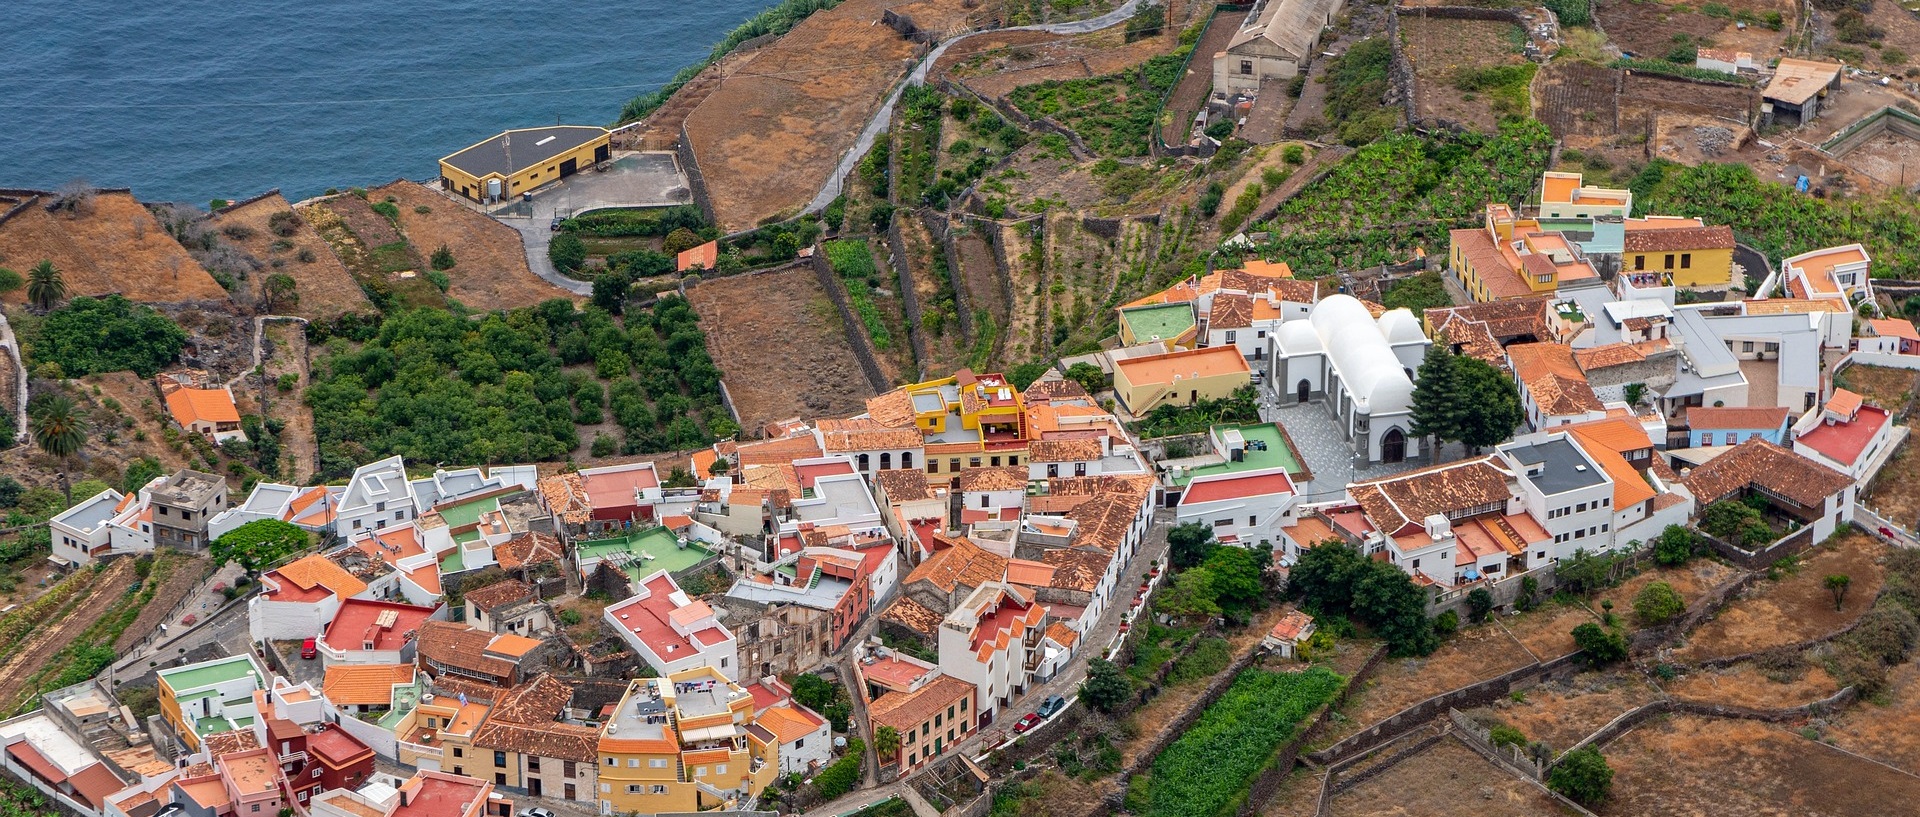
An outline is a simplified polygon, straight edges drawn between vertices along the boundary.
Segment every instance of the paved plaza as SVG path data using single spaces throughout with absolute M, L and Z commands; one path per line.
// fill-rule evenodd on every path
M 1304 502 L 1321 502 L 1338 499 L 1349 482 L 1380 478 L 1429 464 L 1428 460 L 1420 459 L 1399 463 L 1370 463 L 1355 460 L 1351 444 L 1344 438 L 1337 421 L 1321 401 L 1281 404 L 1270 389 L 1262 385 L 1259 389 L 1262 419 L 1280 424 L 1287 432 L 1305 465 L 1314 477 L 1302 498 Z M 1440 462 L 1450 462 L 1467 456 L 1463 445 L 1443 445 Z

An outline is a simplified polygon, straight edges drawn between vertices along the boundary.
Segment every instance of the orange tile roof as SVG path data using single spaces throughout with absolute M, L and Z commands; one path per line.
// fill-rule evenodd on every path
M 1604 409 L 1588 383 L 1584 374 L 1576 363 L 1571 347 L 1553 343 L 1531 343 L 1508 346 L 1507 353 L 1516 377 L 1527 386 L 1529 393 L 1545 415 L 1568 415 Z
M 958 476 L 958 487 L 962 492 L 1003 491 L 1024 490 L 1027 486 L 1028 469 L 1021 466 L 989 466 L 963 469 Z
M 1511 263 L 1507 261 L 1494 241 L 1483 228 L 1449 230 L 1449 235 L 1453 244 L 1470 266 L 1490 297 L 1494 299 L 1518 298 L 1531 296 L 1535 293 Z
M 1269 262 L 1262 259 L 1249 259 L 1242 262 L 1241 271 L 1251 275 L 1267 278 L 1293 278 L 1295 274 L 1287 262 Z
M 966 538 L 954 538 L 951 546 L 928 557 L 907 576 L 905 583 L 909 585 L 921 581 L 926 581 L 946 592 L 951 592 L 958 586 L 976 588 L 987 582 L 1003 580 L 1007 570 L 1007 558 L 983 549 Z
M 1306 516 L 1300 518 L 1294 525 L 1282 528 L 1282 532 L 1300 547 L 1309 547 L 1329 539 L 1338 538 L 1331 526 L 1327 521 L 1317 516 Z
M 1734 245 L 1734 237 L 1730 227 L 1722 225 L 1718 226 L 1628 230 L 1624 235 L 1624 248 L 1626 252 L 1671 252 L 1705 250 L 1731 250 Z
M 1290 612 L 1274 625 L 1269 632 L 1269 636 L 1278 639 L 1289 641 L 1295 641 L 1300 638 L 1303 633 L 1315 623 L 1312 616 L 1299 610 L 1295 610 Z
M 1827 499 L 1854 483 L 1849 476 L 1759 437 L 1753 437 L 1703 464 L 1681 479 L 1703 507 L 1750 485 L 1763 485 L 1771 491 L 1805 507 L 1822 508 Z
M 1838 284 L 1833 275 L 1834 268 L 1841 265 L 1865 262 L 1870 259 L 1859 245 L 1849 245 L 1818 250 L 1788 259 L 1782 263 L 1802 271 L 1814 291 L 1830 293 L 1838 291 Z
M 410 664 L 335 664 L 326 668 L 321 693 L 336 706 L 361 705 L 386 705 L 391 703 L 394 685 L 411 684 L 415 679 L 415 666 Z
M 1613 504 L 1615 508 L 1630 508 L 1655 496 L 1655 492 L 1642 475 L 1629 464 L 1613 446 L 1597 438 L 1586 436 L 1576 432 L 1572 436 L 1574 441 L 1612 480 L 1614 488 Z M 1632 424 L 1622 420 L 1610 419 L 1602 422 Z M 1641 447 L 1650 448 L 1652 443 L 1648 442 Z
M 1246 361 L 1237 348 L 1230 346 L 1219 346 L 1125 359 L 1114 363 L 1117 372 L 1125 373 L 1128 382 L 1134 386 L 1172 384 L 1177 377 L 1187 378 L 1196 375 L 1204 377 L 1251 373 Z
M 181 425 L 188 426 L 196 422 L 227 423 L 238 423 L 240 418 L 236 407 L 230 395 L 223 389 L 198 389 L 182 387 L 171 390 L 165 397 L 170 412 Z
M 1063 647 L 1071 648 L 1074 643 L 1079 639 L 1079 633 L 1064 622 L 1056 621 L 1048 625 L 1045 633 L 1046 637 Z
M 1845 303 L 1837 299 L 1796 297 L 1749 300 L 1742 302 L 1748 315 L 1821 312 L 1843 313 L 1849 311 Z M 1801 292 L 1804 297 L 1803 288 L 1797 278 L 1789 282 L 1791 288 Z
M 1055 572 L 1055 567 L 1046 563 L 1020 559 L 1009 559 L 1005 578 L 1009 583 L 1037 587 L 1046 587 L 1051 581 Z
M 343 600 L 357 595 L 367 589 L 367 584 L 322 555 L 313 554 L 278 568 L 274 571 L 303 590 L 324 587 Z
M 812 735 L 825 722 L 794 705 L 779 705 L 768 708 L 756 718 L 756 722 L 773 733 L 781 744 L 789 744 Z
M 1825 410 L 1844 416 L 1851 416 L 1858 411 L 1864 403 L 1862 396 L 1854 392 L 1842 388 L 1836 389 L 1825 405 Z
M 1920 341 L 1920 330 L 1916 330 L 1915 326 L 1912 321 L 1903 319 L 1871 319 L 1866 322 L 1876 336 L 1889 337 Z
M 677 271 L 684 272 L 696 266 L 700 267 L 706 270 L 714 270 L 717 264 L 718 252 L 717 241 L 710 241 L 693 248 L 688 249 L 679 253 L 676 258 Z
M 972 683 L 949 675 L 943 675 L 912 693 L 890 693 L 875 700 L 869 708 L 870 717 L 876 725 L 892 726 L 902 732 L 918 727 L 962 698 L 974 695 L 976 690 Z

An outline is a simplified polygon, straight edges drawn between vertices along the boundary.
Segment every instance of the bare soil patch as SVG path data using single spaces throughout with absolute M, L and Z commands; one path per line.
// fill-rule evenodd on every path
M 70 473 L 73 482 L 92 475 L 117 486 L 127 463 L 142 456 L 154 456 L 161 462 L 164 473 L 171 473 L 192 463 L 191 448 L 176 449 L 165 444 L 162 429 L 166 421 L 151 383 L 129 372 L 89 376 L 67 392 L 87 411 L 93 428 Z M 0 452 L 0 471 L 31 487 L 58 488 L 61 465 L 31 445 L 18 445 Z M 113 399 L 122 407 L 118 412 L 106 408 L 105 399 Z M 95 386 L 101 389 L 101 395 L 92 394 Z
M 1895 411 L 1909 402 L 1920 388 L 1920 372 L 1889 367 L 1862 365 L 1851 365 L 1836 375 L 1836 384 L 1862 395 L 1868 402 Z
M 1887 547 L 1865 534 L 1850 530 L 1833 542 L 1810 551 L 1799 566 L 1776 581 L 1762 580 L 1686 637 L 1688 643 L 1673 653 L 1680 661 L 1694 661 L 1746 653 L 1809 640 L 1840 631 L 1870 609 L 1885 576 L 1881 561 Z M 1843 574 L 1852 578 L 1843 609 L 1836 611 L 1832 594 L 1822 585 L 1825 575 Z
M 1500 622 L 1542 662 L 1575 652 L 1576 648 L 1570 632 L 1580 624 L 1597 621 L 1594 614 L 1586 608 L 1576 605 L 1549 604 L 1543 607 L 1519 616 L 1503 617 Z
M 1675 699 L 1712 704 L 1728 704 L 1760 709 L 1779 709 L 1802 705 L 1829 697 L 1838 692 L 1841 685 L 1818 663 L 1806 662 L 1787 672 L 1770 672 L 1751 662 L 1741 662 L 1730 666 L 1709 670 L 1693 670 L 1677 680 L 1663 684 L 1666 690 Z
M 66 647 L 112 607 L 124 603 L 126 591 L 135 580 L 133 559 L 122 558 L 113 561 L 88 587 L 79 598 L 68 603 L 58 618 L 46 624 L 0 666 L 0 705 L 13 706 L 34 675 L 45 668 L 47 659 Z
M 1660 3 L 1625 0 L 1597 0 L 1594 5 L 1594 17 L 1614 44 L 1624 51 L 1639 57 L 1662 58 L 1675 47 L 1674 35 L 1684 34 L 1695 39 L 1710 38 L 1731 26 L 1731 21 L 1706 15 L 1693 10 L 1681 11 Z
M 1049 81 L 1063 81 L 1113 73 L 1173 49 L 1180 26 L 1169 24 L 1161 36 L 1127 42 L 1120 26 L 1084 35 L 1061 35 L 1029 31 L 1012 31 L 971 37 L 942 55 L 934 75 L 948 74 L 989 99 L 1003 99 L 1017 87 Z M 1210 66 L 1197 60 L 1194 67 L 1203 72 L 1210 71 Z
M 1403 48 L 1415 71 L 1417 107 L 1421 120 L 1440 119 L 1491 131 L 1499 121 L 1486 95 L 1463 92 L 1455 86 L 1463 74 L 1492 66 L 1524 64 L 1524 59 L 1510 40 L 1509 34 L 1519 33 L 1518 27 L 1508 23 L 1406 16 L 1401 19 Z
M 283 468 L 290 468 L 294 484 L 315 474 L 317 449 L 312 413 L 300 399 L 310 382 L 308 349 L 305 333 L 300 326 L 284 322 L 269 322 L 265 328 L 266 340 L 263 364 L 266 371 L 266 387 L 264 391 L 257 388 L 259 379 L 250 378 L 248 382 L 256 386 L 254 397 L 257 403 L 264 396 L 266 415 L 281 419 L 285 424 L 279 436 Z M 293 390 L 283 392 L 278 389 L 278 378 L 288 374 L 296 376 Z
M 1504 699 L 1487 708 L 1476 710 L 1516 727 L 1531 740 L 1545 742 L 1557 751 L 1569 748 L 1624 712 L 1658 699 L 1661 694 L 1633 670 L 1616 670 L 1602 673 L 1582 673 L 1565 682 L 1542 684 L 1525 690 L 1522 702 Z
M 1823 737 L 1837 746 L 1893 765 L 1906 771 L 1920 773 L 1920 664 L 1910 662 L 1893 670 L 1888 688 L 1879 696 L 1867 701 L 1857 702 L 1829 722 Z
M 1168 144 L 1181 144 L 1186 141 L 1188 130 L 1195 116 L 1208 101 L 1212 80 L 1212 67 L 1210 55 L 1225 51 L 1247 16 L 1246 12 L 1223 12 L 1214 15 L 1194 48 L 1195 57 L 1173 91 L 1168 105 L 1169 117 L 1162 136 Z
M 1611 797 L 1597 811 L 1606 817 L 1692 815 L 1750 815 L 1754 817 L 1801 817 L 1908 813 L 1920 790 L 1920 779 L 1759 722 L 1681 716 L 1651 721 L 1603 748 L 1615 772 Z
M 371 210 L 369 203 L 355 195 L 345 194 L 302 206 L 299 211 L 312 225 L 354 277 L 379 299 L 390 295 L 405 306 L 444 307 L 446 296 L 421 272 L 426 266 L 424 261 L 387 218 Z
M 167 559 L 175 562 L 162 585 L 136 618 L 119 637 L 114 646 L 117 652 L 125 653 L 139 643 L 169 617 L 175 607 L 197 588 L 216 569 L 211 559 L 204 556 L 163 549 L 156 551 L 156 559 Z
M 373 309 L 358 284 L 324 240 L 305 219 L 296 217 L 292 234 L 284 237 L 273 232 L 269 222 L 276 214 L 294 212 L 288 202 L 277 192 L 222 212 L 213 217 L 214 223 L 223 229 L 237 224 L 249 233 L 243 238 L 224 237 L 271 267 L 253 276 L 249 283 L 257 294 L 267 276 L 283 272 L 293 278 L 297 285 L 298 304 L 280 311 L 304 317 L 323 319 L 346 313 L 371 313 Z
M 709 338 L 709 348 L 746 430 L 755 431 L 771 420 L 794 416 L 840 416 L 859 412 L 872 391 L 848 345 L 842 322 L 811 268 L 797 268 L 704 281 L 688 291 L 689 300 L 702 318 L 702 328 Z
M 530 271 L 520 233 L 512 228 L 472 210 L 438 192 L 410 181 L 397 181 L 370 192 L 377 200 L 392 196 L 398 200 L 400 225 L 420 258 L 430 258 L 439 246 L 449 247 L 456 265 L 445 272 L 452 283 L 446 295 L 472 308 L 484 310 L 507 309 L 530 306 L 547 299 L 572 297 L 568 293 L 543 281 Z
M 1469 812 L 1479 817 L 1529 817 L 1571 813 L 1540 789 L 1498 767 L 1455 738 L 1447 738 L 1333 799 L 1331 814 L 1346 817 L 1393 815 L 1400 817 L 1447 817 Z
M 38 261 L 48 260 L 61 271 L 69 296 L 121 293 L 131 300 L 152 303 L 174 303 L 229 300 L 226 291 L 165 231 L 146 208 L 128 193 L 98 192 L 73 215 L 49 213 L 44 206 L 51 196 L 42 197 L 38 202 L 19 205 L 14 216 L 0 224 L 0 263 L 23 274 Z M 25 304 L 25 287 L 0 296 L 8 303 Z M 0 204 L 0 208 L 14 208 L 13 204 Z
M 1617 84 L 1621 79 L 1621 71 L 1588 63 L 1561 59 L 1543 67 L 1536 82 L 1539 100 L 1537 115 L 1557 137 L 1582 136 L 1596 137 L 1611 136 L 1618 132 Z
M 1428 657 L 1392 659 L 1384 662 L 1362 688 L 1354 690 L 1340 717 L 1332 719 L 1317 745 L 1326 746 L 1379 722 L 1427 698 L 1492 678 L 1532 663 L 1533 659 L 1518 641 L 1497 626 L 1489 624 L 1463 629 Z

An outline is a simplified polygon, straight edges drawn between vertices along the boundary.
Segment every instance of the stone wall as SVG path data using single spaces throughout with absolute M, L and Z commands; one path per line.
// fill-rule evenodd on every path
M 1816 544 L 1813 535 L 1813 525 L 1802 525 L 1799 530 L 1784 536 L 1762 549 L 1750 551 L 1701 531 L 1696 532 L 1716 553 L 1745 570 L 1759 570 L 1770 566 L 1780 559 L 1806 552 Z
M 921 313 L 914 286 L 912 270 L 905 248 L 906 244 L 900 223 L 905 216 L 896 211 L 887 228 L 887 244 L 889 260 L 895 269 L 910 347 L 915 361 L 925 361 L 929 354 L 920 325 Z
M 1494 678 L 1434 696 L 1408 707 L 1365 730 L 1325 749 L 1307 756 L 1311 762 L 1327 765 L 1368 750 L 1399 737 L 1451 709 L 1469 709 L 1490 704 L 1518 689 L 1523 689 L 1552 680 L 1565 680 L 1578 672 L 1581 653 L 1576 652 L 1548 661 L 1531 664 Z
M 880 369 L 872 351 L 864 326 L 852 309 L 847 296 L 828 260 L 823 246 L 816 242 L 811 264 L 822 287 L 839 312 L 848 340 L 848 346 L 856 358 L 872 389 L 877 393 L 888 391 L 891 385 Z
M 953 290 L 955 318 L 961 333 L 963 347 L 970 347 L 974 334 L 971 309 L 968 305 L 968 295 L 955 243 L 948 239 L 951 223 L 945 215 L 928 208 L 921 208 L 920 215 L 934 241 L 939 244 L 947 263 L 949 287 Z
M 1823 715 L 1852 701 L 1857 695 L 1853 687 L 1846 687 L 1829 697 L 1803 705 L 1781 709 L 1765 710 L 1721 704 L 1706 704 L 1687 701 L 1669 700 L 1654 701 L 1620 715 L 1561 754 L 1556 760 L 1556 764 L 1572 752 L 1589 746 L 1605 744 L 1644 722 L 1658 716 L 1675 713 L 1717 718 L 1755 720 L 1771 723 L 1789 722 Z
M 675 148 L 676 155 L 689 184 L 693 202 L 699 206 L 707 220 L 714 223 L 716 218 L 708 188 L 691 147 L 691 139 L 683 123 Z

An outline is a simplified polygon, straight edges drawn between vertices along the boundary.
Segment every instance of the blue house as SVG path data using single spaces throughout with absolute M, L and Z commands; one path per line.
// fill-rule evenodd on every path
M 1785 407 L 1700 407 L 1689 408 L 1686 413 L 1689 447 L 1737 445 L 1757 436 L 1778 445 L 1786 445 L 1786 435 L 1789 419 L 1789 409 Z

